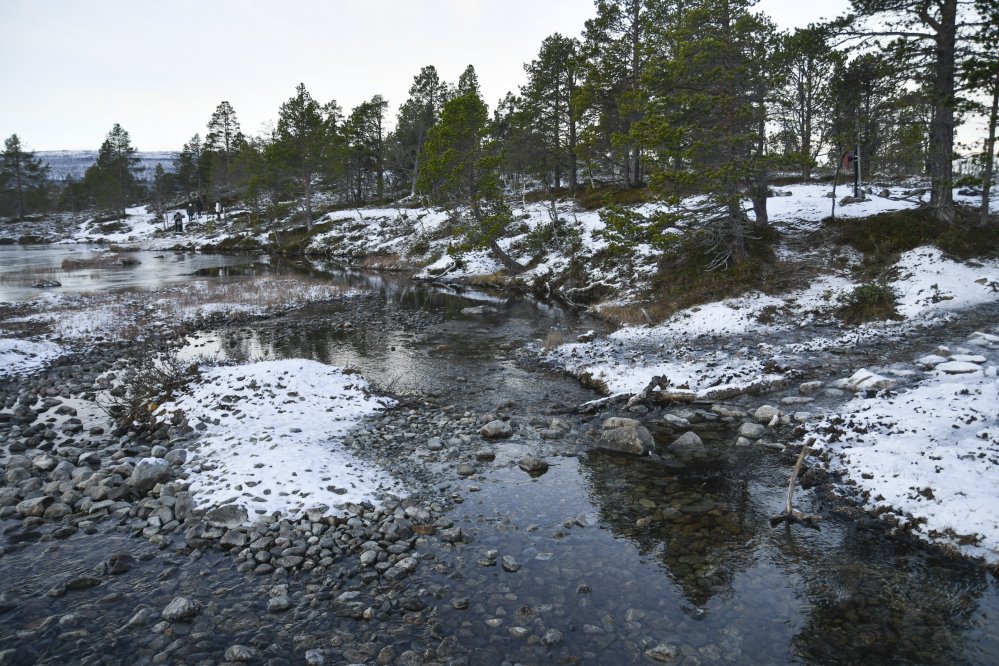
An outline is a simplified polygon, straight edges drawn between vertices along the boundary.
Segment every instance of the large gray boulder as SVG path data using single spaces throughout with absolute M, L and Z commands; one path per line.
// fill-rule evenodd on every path
M 707 451 L 700 437 L 692 431 L 688 431 L 668 445 L 665 450 L 669 453 L 684 459 L 698 459 L 706 457 Z
M 601 449 L 634 455 L 644 456 L 650 454 L 655 448 L 655 442 L 649 430 L 635 419 L 615 417 L 605 420 L 597 445 Z
M 144 458 L 136 465 L 129 478 L 128 484 L 141 490 L 151 490 L 156 484 L 167 482 L 171 477 L 170 466 L 168 462 L 159 458 Z

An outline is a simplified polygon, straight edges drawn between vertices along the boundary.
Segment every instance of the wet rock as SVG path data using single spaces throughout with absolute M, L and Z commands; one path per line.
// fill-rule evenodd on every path
M 461 313 L 467 315 L 478 316 L 490 314 L 494 314 L 497 312 L 496 308 L 485 305 L 478 306 L 462 308 Z
M 476 470 L 475 466 L 468 463 L 462 463 L 457 466 L 456 470 L 459 476 L 470 476 L 475 474 L 477 470 Z
M 896 381 L 873 373 L 865 369 L 861 369 L 854 373 L 850 378 L 835 381 L 835 387 L 857 392 L 868 390 L 878 390 L 893 389 L 898 385 Z
M 136 561 L 134 557 L 127 553 L 117 553 L 111 556 L 106 564 L 108 572 L 112 574 L 117 575 L 127 572 L 133 567 Z
M 665 663 L 670 663 L 679 659 L 681 655 L 679 649 L 674 645 L 667 643 L 661 643 L 645 651 L 645 655 L 658 662 Z
M 510 422 L 497 419 L 482 426 L 478 431 L 481 436 L 488 439 L 497 439 L 509 437 L 513 434 L 513 429 Z
M 267 608 L 268 612 L 275 613 L 285 612 L 293 606 L 291 599 L 285 595 L 281 595 L 279 596 L 275 596 L 268 599 Z
M 233 504 L 229 504 L 218 507 L 212 509 L 205 514 L 205 521 L 210 525 L 214 527 L 223 527 L 231 529 L 237 528 L 244 524 L 247 520 L 248 516 L 246 508 L 242 506 Z
M 545 473 L 549 468 L 549 464 L 545 461 L 537 457 L 528 455 L 524 457 L 518 462 L 518 467 L 532 476 L 539 476 Z
M 503 570 L 512 573 L 519 571 L 522 565 L 512 556 L 507 555 L 500 558 L 500 563 Z
M 549 629 L 540 639 L 543 646 L 550 648 L 555 647 L 561 644 L 564 638 L 562 632 L 556 629 Z
M 316 649 L 312 649 L 305 652 L 305 662 L 307 666 L 323 666 L 327 663 L 323 651 Z
M 769 405 L 762 405 L 754 413 L 753 417 L 758 423 L 768 424 L 776 417 L 780 418 L 781 410 L 776 407 Z
M 50 504 L 54 501 L 52 497 L 47 495 L 21 501 L 16 505 L 15 510 L 20 513 L 28 517 L 42 517 Z
M 747 422 L 742 424 L 739 431 L 739 436 L 752 440 L 756 440 L 762 437 L 766 431 L 766 426 L 760 423 Z
M 229 662 L 234 662 L 241 663 L 250 662 L 257 659 L 258 653 L 254 648 L 247 646 L 236 644 L 227 648 L 224 654 L 224 659 Z
M 688 431 L 668 445 L 665 450 L 669 453 L 677 456 L 681 458 L 696 459 L 707 456 L 707 452 L 702 440 L 695 432 Z
M 642 456 L 647 455 L 655 449 L 655 443 L 650 432 L 637 420 L 619 417 L 613 417 L 605 420 L 597 445 L 600 449 Z
M 151 490 L 156 484 L 167 482 L 171 477 L 170 464 L 163 459 L 155 458 L 144 458 L 136 465 L 129 478 L 128 484 L 141 490 Z
M 161 615 L 162 619 L 168 622 L 187 622 L 191 620 L 198 614 L 199 610 L 198 605 L 187 598 L 183 597 L 177 597 L 164 609 Z

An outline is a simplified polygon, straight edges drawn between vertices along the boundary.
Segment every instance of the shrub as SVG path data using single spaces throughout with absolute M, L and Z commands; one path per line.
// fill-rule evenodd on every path
M 857 287 L 844 299 L 838 313 L 842 321 L 848 325 L 855 325 L 872 321 L 897 320 L 902 318 L 897 311 L 896 293 L 889 285 L 869 283 Z

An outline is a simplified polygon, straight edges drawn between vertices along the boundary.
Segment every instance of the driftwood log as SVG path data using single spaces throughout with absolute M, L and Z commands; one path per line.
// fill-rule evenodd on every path
M 792 504 L 794 489 L 805 458 L 808 454 L 810 445 L 815 442 L 814 438 L 810 438 L 803 446 L 792 471 L 789 481 L 784 512 L 771 517 L 770 522 L 772 527 L 784 522 L 790 523 L 801 522 L 815 529 L 819 529 L 815 523 L 822 518 L 815 514 L 805 514 L 794 509 Z
M 641 392 L 633 396 L 629 401 L 628 406 L 644 402 L 661 404 L 678 403 L 713 402 L 729 399 L 740 395 L 761 393 L 779 388 L 786 384 L 788 380 L 782 377 L 778 378 L 760 379 L 741 386 L 721 386 L 697 390 L 675 387 L 670 388 L 670 380 L 664 376 L 656 376 Z

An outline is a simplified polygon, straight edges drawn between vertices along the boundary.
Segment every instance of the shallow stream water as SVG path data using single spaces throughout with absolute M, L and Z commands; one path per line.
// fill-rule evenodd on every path
M 667 643 L 674 655 L 670 663 L 908 663 L 999 664 L 999 584 L 977 566 L 894 536 L 878 524 L 833 513 L 809 492 L 798 494 L 798 508 L 825 514 L 819 531 L 797 526 L 770 527 L 769 516 L 781 511 L 790 464 L 779 452 L 731 446 L 738 424 L 717 423 L 701 432 L 713 454 L 707 462 L 683 468 L 591 450 L 588 433 L 600 420 L 568 413 L 565 407 L 599 398 L 573 379 L 535 364 L 522 349 L 558 329 L 567 339 L 599 324 L 533 301 L 473 292 L 463 294 L 357 272 L 313 272 L 365 291 L 364 313 L 338 304 L 318 305 L 278 319 L 201 333 L 190 340 L 184 354 L 222 358 L 308 358 L 356 368 L 377 386 L 481 414 L 503 406 L 518 423 L 542 422 L 557 413 L 572 424 L 570 436 L 550 445 L 522 435 L 494 446 L 495 460 L 469 479 L 453 475 L 438 483 L 440 495 L 456 498 L 448 517 L 469 535 L 471 543 L 418 548 L 421 566 L 408 580 L 421 615 L 383 613 L 367 621 L 335 614 L 328 600 L 341 591 L 317 589 L 307 573 L 284 579 L 298 607 L 281 617 L 266 613 L 265 579 L 240 574 L 227 556 L 209 551 L 197 560 L 96 526 L 93 534 L 80 533 L 65 540 L 3 524 L 2 544 L 23 543 L 0 558 L 0 587 L 22 602 L 0 614 L 0 636 L 29 643 L 39 663 L 136 663 L 128 657 L 148 648 L 169 652 L 172 640 L 194 645 L 177 664 L 219 659 L 229 644 L 261 645 L 261 662 L 303 663 L 304 648 L 322 637 L 334 663 L 376 663 L 387 645 L 395 656 L 455 640 L 471 664 L 655 663 L 645 651 Z M 143 607 L 156 616 L 179 593 L 200 601 L 207 610 L 177 635 L 152 632 L 147 624 L 125 625 Z M 47 596 L 54 583 L 93 571 L 114 552 L 129 552 L 138 559 L 132 570 L 87 589 Z M 527 449 L 548 453 L 549 472 L 533 479 L 512 464 Z M 201 256 L 197 269 L 222 268 L 214 278 L 226 280 L 233 262 Z M 515 557 L 520 569 L 511 572 L 496 564 L 496 555 Z M 414 310 L 426 318 L 424 327 L 411 327 Z M 490 307 L 480 315 L 465 308 Z

